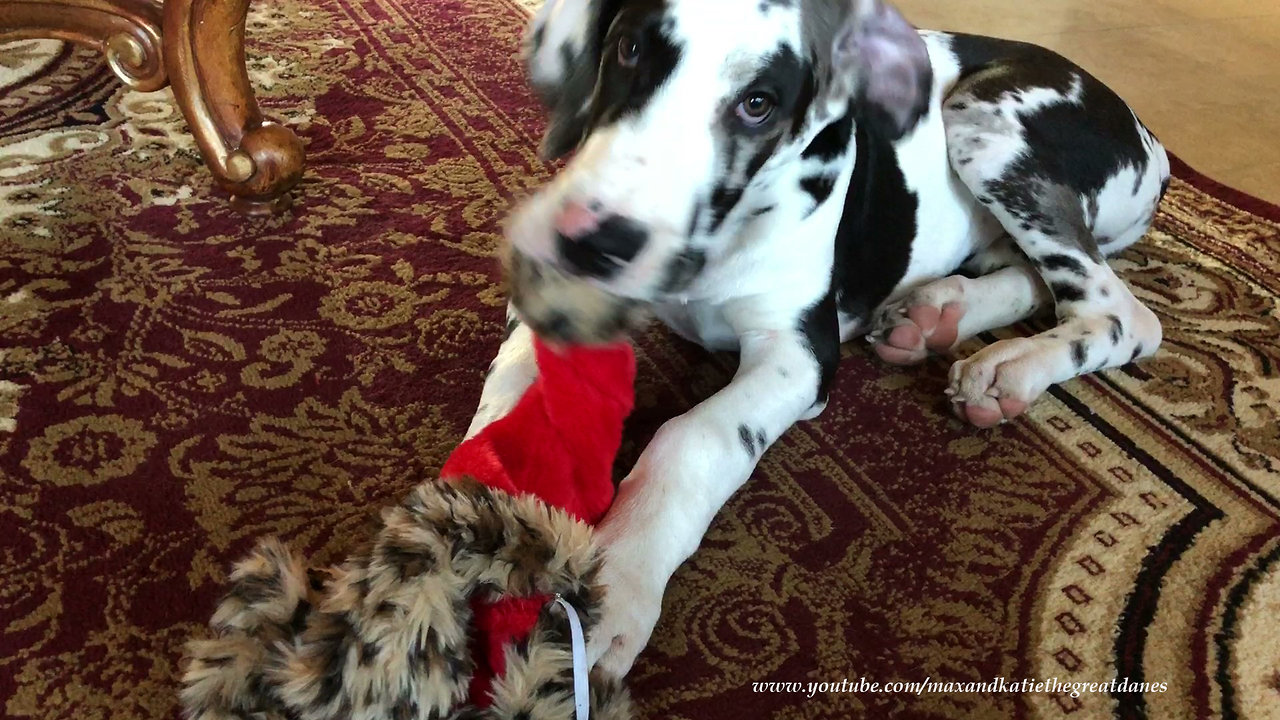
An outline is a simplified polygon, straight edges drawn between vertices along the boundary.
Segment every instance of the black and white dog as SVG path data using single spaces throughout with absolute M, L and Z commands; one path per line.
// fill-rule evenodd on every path
M 625 673 L 650 636 L 668 577 L 696 549 L 715 513 L 749 477 L 762 452 L 794 423 L 822 411 L 843 340 L 866 336 L 886 362 L 909 363 L 1054 304 L 1058 326 L 1037 336 L 1001 341 L 953 365 L 948 393 L 959 417 L 985 427 L 1019 414 L 1051 384 L 1154 353 L 1161 340 L 1160 323 L 1103 260 L 1144 236 L 1170 176 L 1166 152 L 1125 103 L 1085 71 L 1048 50 L 1009 41 L 916 30 L 882 0 L 549 0 L 530 25 L 528 56 L 531 77 L 553 113 L 545 150 L 555 157 L 577 149 L 562 172 L 516 211 L 507 230 L 512 247 L 513 330 L 494 363 L 472 431 L 507 411 L 535 374 L 528 329 L 583 341 L 617 333 L 639 307 L 708 348 L 740 350 L 740 366 L 730 385 L 662 427 L 619 489 L 618 501 L 598 531 L 607 556 L 603 579 L 610 586 L 603 619 L 588 652 L 609 672 Z

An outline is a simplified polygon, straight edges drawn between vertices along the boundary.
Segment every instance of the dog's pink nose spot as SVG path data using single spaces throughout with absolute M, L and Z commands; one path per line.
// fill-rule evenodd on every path
M 585 205 L 577 202 L 569 201 L 561 210 L 554 223 L 556 231 L 567 238 L 574 239 L 580 237 L 596 230 L 599 224 L 599 215 Z

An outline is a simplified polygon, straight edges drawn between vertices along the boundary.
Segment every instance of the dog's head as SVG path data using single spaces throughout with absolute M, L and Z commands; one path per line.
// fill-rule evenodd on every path
M 826 127 L 843 123 L 846 146 L 850 121 L 874 123 L 892 138 L 910 130 L 926 109 L 932 76 L 925 44 L 911 26 L 883 0 L 549 0 L 529 27 L 527 55 L 531 77 L 552 115 L 543 150 L 551 158 L 574 153 L 557 177 L 516 210 L 507 229 L 515 254 L 589 282 L 612 297 L 640 303 L 688 296 L 702 273 L 743 247 L 736 240 L 748 224 L 760 221 L 781 202 L 796 202 L 797 187 L 780 187 L 777 170 L 789 163 L 831 161 L 832 149 L 805 152 Z

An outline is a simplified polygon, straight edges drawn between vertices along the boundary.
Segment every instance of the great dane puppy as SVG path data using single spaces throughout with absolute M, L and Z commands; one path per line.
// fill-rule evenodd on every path
M 741 363 L 731 384 L 662 427 L 619 488 L 617 502 L 600 527 L 609 592 L 602 621 L 589 643 L 589 658 L 613 674 L 627 671 L 657 622 L 664 587 L 677 567 L 695 551 L 715 513 L 751 474 L 762 453 L 795 422 L 816 416 L 824 407 L 843 341 L 866 336 L 885 361 L 905 364 L 1053 305 L 1058 326 L 1036 336 L 1000 341 L 951 366 L 949 395 L 959 417 L 985 427 L 1015 416 L 1053 383 L 1153 354 L 1161 340 L 1160 323 L 1103 260 L 1144 236 L 1170 176 L 1166 152 L 1125 103 L 1085 71 L 1048 50 L 1017 42 L 916 30 L 882 0 L 550 0 L 530 24 L 528 69 L 552 116 L 544 150 L 553 157 L 573 153 L 561 173 L 518 208 L 510 220 L 511 332 L 494 361 L 472 432 L 506 412 L 535 375 L 528 328 L 574 341 L 616 335 L 642 309 L 707 348 L 739 350 Z

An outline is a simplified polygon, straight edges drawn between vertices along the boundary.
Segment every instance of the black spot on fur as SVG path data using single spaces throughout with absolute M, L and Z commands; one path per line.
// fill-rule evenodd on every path
M 687 288 L 703 269 L 707 260 L 705 251 L 694 248 L 685 248 L 667 265 L 666 276 L 661 285 L 662 292 L 671 293 Z
M 764 215 L 774 210 L 777 206 L 771 205 L 761 206 L 750 211 L 750 216 L 757 217 Z
M 721 185 L 713 190 L 710 202 L 711 214 L 711 222 L 709 228 L 710 233 L 716 233 L 727 216 L 740 200 L 743 194 L 742 188 L 732 188 Z
M 746 138 L 768 136 L 773 142 L 768 144 L 773 145 L 787 128 L 779 126 L 784 119 L 791 118 L 790 129 L 793 135 L 804 120 L 815 92 L 814 80 L 811 68 L 791 47 L 783 45 L 763 59 L 757 75 L 741 89 L 742 95 L 727 102 L 724 120 L 728 129 L 736 136 Z M 737 103 L 750 93 L 755 91 L 767 92 L 775 98 L 774 111 L 763 124 L 752 127 L 744 126 L 736 113 Z
M 840 356 L 839 317 L 835 297 L 835 282 L 834 278 L 826 295 L 802 314 L 798 329 L 806 338 L 810 351 L 818 365 L 820 372 L 819 383 L 815 393 L 815 404 L 826 402 L 834 379 Z
M 1049 254 L 1040 259 L 1039 263 L 1044 270 L 1049 271 L 1064 271 L 1069 272 L 1080 277 L 1088 277 L 1088 272 L 1083 264 L 1075 258 L 1064 254 Z
M 557 51 L 564 68 L 568 69 L 564 76 L 547 83 L 534 82 L 534 88 L 542 102 L 549 110 L 549 121 L 541 149 L 544 156 L 552 158 L 562 157 L 580 143 L 588 122 L 588 114 L 582 107 L 592 96 L 596 82 L 596 70 L 600 48 L 596 46 L 578 54 L 569 43 L 565 42 Z
M 1076 285 L 1064 282 L 1051 282 L 1049 285 L 1056 302 L 1061 303 L 1078 302 L 1084 300 L 1086 295 L 1083 289 Z
M 1112 345 L 1118 345 L 1123 335 L 1123 325 L 1120 319 L 1114 313 L 1107 316 L 1110 323 L 1109 334 Z
M 439 671 L 447 650 L 439 641 L 439 637 L 434 630 L 428 627 L 425 638 L 414 637 L 409 647 L 407 660 L 411 671 L 416 674 L 425 669 L 429 671 Z
M 542 683 L 536 690 L 535 695 L 540 698 L 551 698 L 559 696 L 567 696 L 571 695 L 573 688 L 572 681 L 549 679 Z
M 313 592 L 322 592 L 326 584 L 326 577 L 324 573 L 318 569 L 314 568 L 309 568 L 306 573 L 309 587 Z
M 637 255 L 647 240 L 649 232 L 636 223 L 618 216 L 609 216 L 596 229 L 580 237 L 572 238 L 557 234 L 557 254 L 580 272 L 592 277 L 606 279 L 616 274 L 623 266 Z
M 918 198 L 908 187 L 891 145 L 887 139 L 859 125 L 855 129 L 856 160 L 836 235 L 833 286 L 833 298 L 838 296 L 840 309 L 854 318 L 867 322 L 872 311 L 881 304 L 898 284 L 907 269 L 917 228 L 916 217 Z M 822 320 L 823 332 L 838 332 L 838 321 L 834 314 Z
M 1131 190 L 1131 196 L 1137 197 L 1140 192 L 1146 176 L 1140 173 L 1135 176 L 1134 183 Z
M 519 318 L 513 314 L 509 314 L 507 318 L 505 331 L 504 340 L 509 339 L 510 337 L 519 326 L 520 322 Z
M 1099 211 L 1099 203 L 1096 195 L 1089 195 L 1084 200 L 1087 217 L 1096 219 Z M 1102 238 L 1098 236 L 1097 240 L 1099 244 L 1105 244 L 1106 241 Z M 1141 178 L 1142 174 L 1137 176 Z
M 203 658 L 203 662 L 206 666 L 213 667 L 225 667 L 233 663 L 236 657 L 232 655 L 222 655 L 220 656 L 212 656 Z
M 377 659 L 380 652 L 380 648 L 376 643 L 370 642 L 365 642 L 360 647 L 360 651 L 359 664 L 366 667 L 372 665 Z
M 249 605 L 261 603 L 277 596 L 281 591 L 281 579 L 278 573 L 274 570 L 269 573 L 245 577 L 236 582 L 229 594 L 234 597 Z
M 419 708 L 417 701 L 409 697 L 401 697 L 392 708 L 391 716 L 391 720 L 412 720 L 418 716 Z
M 309 601 L 302 599 L 295 608 L 289 623 L 290 631 L 295 635 L 299 634 L 305 629 L 308 616 L 312 607 Z
M 695 204 L 695 205 L 686 234 L 686 238 L 692 238 L 697 233 L 704 207 L 703 203 L 699 202 Z
M 747 164 L 742 182 L 744 185 L 750 182 L 773 154 L 777 147 L 779 137 L 775 137 L 770 140 L 758 143 Z
M 822 129 L 802 152 L 802 158 L 816 158 L 824 162 L 833 161 L 847 152 L 852 137 L 853 125 L 853 118 L 851 112 L 847 112 L 842 116 Z
M 313 699 L 313 707 L 319 708 L 330 705 L 341 691 L 348 651 L 354 635 L 354 630 L 348 621 L 341 615 L 329 614 L 324 619 L 324 633 L 314 641 L 316 653 L 314 657 L 323 658 L 323 668 L 320 674 L 320 681 Z
M 672 74 L 682 55 L 682 49 L 666 31 L 666 25 L 656 3 L 646 3 L 649 7 L 628 6 L 626 16 L 618 15 L 616 24 L 614 19 L 621 2 L 605 2 L 599 18 L 601 26 L 596 56 L 601 59 L 602 76 L 597 84 L 589 115 L 589 127 L 596 128 L 613 122 L 624 115 L 639 112 Z M 641 45 L 640 61 L 632 68 L 623 67 L 607 55 L 624 34 Z M 613 24 L 612 31 L 604 32 L 609 24 Z
M 544 39 L 546 26 L 545 24 L 539 26 L 533 33 L 530 39 L 531 40 L 531 44 L 530 48 L 533 53 L 537 53 L 542 47 Z
M 1078 89 L 1080 102 L 1053 102 L 1017 114 L 1023 135 L 1029 139 L 1026 150 L 1008 167 L 1002 178 L 987 183 L 989 190 L 1014 215 L 1062 241 L 1075 244 L 1099 261 L 1097 246 L 1084 221 L 1084 209 L 1079 197 L 1095 197 L 1108 180 L 1124 167 L 1136 168 L 1140 177 L 1148 164 L 1148 152 L 1130 108 L 1113 92 L 1082 69 L 1052 51 L 1028 44 L 956 33 L 951 40 L 951 48 L 961 62 L 961 79 L 954 92 L 982 101 L 994 102 L 1032 88 L 1050 89 L 1065 96 Z M 1087 154 L 1078 150 L 1084 147 L 1091 149 Z
M 424 647 L 435 648 L 443 648 L 444 644 L 438 633 L 434 628 L 428 627 L 425 631 L 423 641 Z
M 389 567 L 396 570 L 401 581 L 421 576 L 425 573 L 434 571 L 438 566 L 438 560 L 430 550 L 423 546 L 408 546 L 395 543 L 389 543 L 380 549 L 381 560 Z M 362 598 L 368 594 L 367 578 L 362 578 L 365 585 L 360 594 Z
M 450 652 L 443 655 L 446 677 L 462 677 L 471 675 L 475 667 L 475 663 L 469 655 L 464 657 L 455 652 Z
M 601 338 L 613 338 L 625 333 L 630 326 L 632 316 L 630 311 L 631 305 L 619 303 L 612 306 L 610 312 L 599 319 L 595 326 L 594 336 Z
M 572 325 L 567 315 L 559 311 L 553 311 L 546 316 L 541 328 L 538 329 L 540 333 L 553 338 L 563 338 L 568 336 L 572 330 Z
M 461 532 L 470 535 L 470 545 L 466 549 L 470 552 L 482 555 L 490 555 L 495 553 L 507 543 L 507 535 L 504 524 L 500 518 L 489 508 L 484 512 L 477 513 L 476 517 Z
M 1072 358 L 1076 368 L 1081 368 L 1085 364 L 1087 357 L 1087 349 L 1085 343 L 1079 339 L 1071 343 Z
M 737 115 L 736 108 L 741 97 L 728 97 L 723 118 L 724 136 L 724 175 L 717 183 L 711 199 L 711 232 L 718 230 L 725 218 L 742 197 L 744 191 L 773 155 L 786 130 L 780 123 L 789 116 L 794 123 L 803 120 L 813 94 L 813 79 L 809 66 L 791 48 L 783 46 L 766 57 L 755 77 L 741 89 L 743 96 L 755 91 L 767 92 L 775 98 L 775 108 L 769 119 L 759 126 L 746 127 Z M 749 153 L 744 163 L 740 161 L 744 153 Z
M 810 176 L 801 179 L 800 184 L 801 188 L 813 198 L 816 205 L 821 205 L 830 195 L 834 187 L 835 179 L 832 175 L 825 175 Z
M 1136 345 L 1129 362 L 1133 362 L 1139 358 L 1142 354 L 1144 349 L 1142 344 L 1140 343 Z
M 727 140 L 724 164 L 725 168 L 736 169 L 738 164 L 737 161 L 738 155 L 743 145 L 742 138 L 730 135 Z
M 749 457 L 754 458 L 756 454 L 755 439 L 750 429 L 744 424 L 739 424 L 738 431 L 740 440 Z

